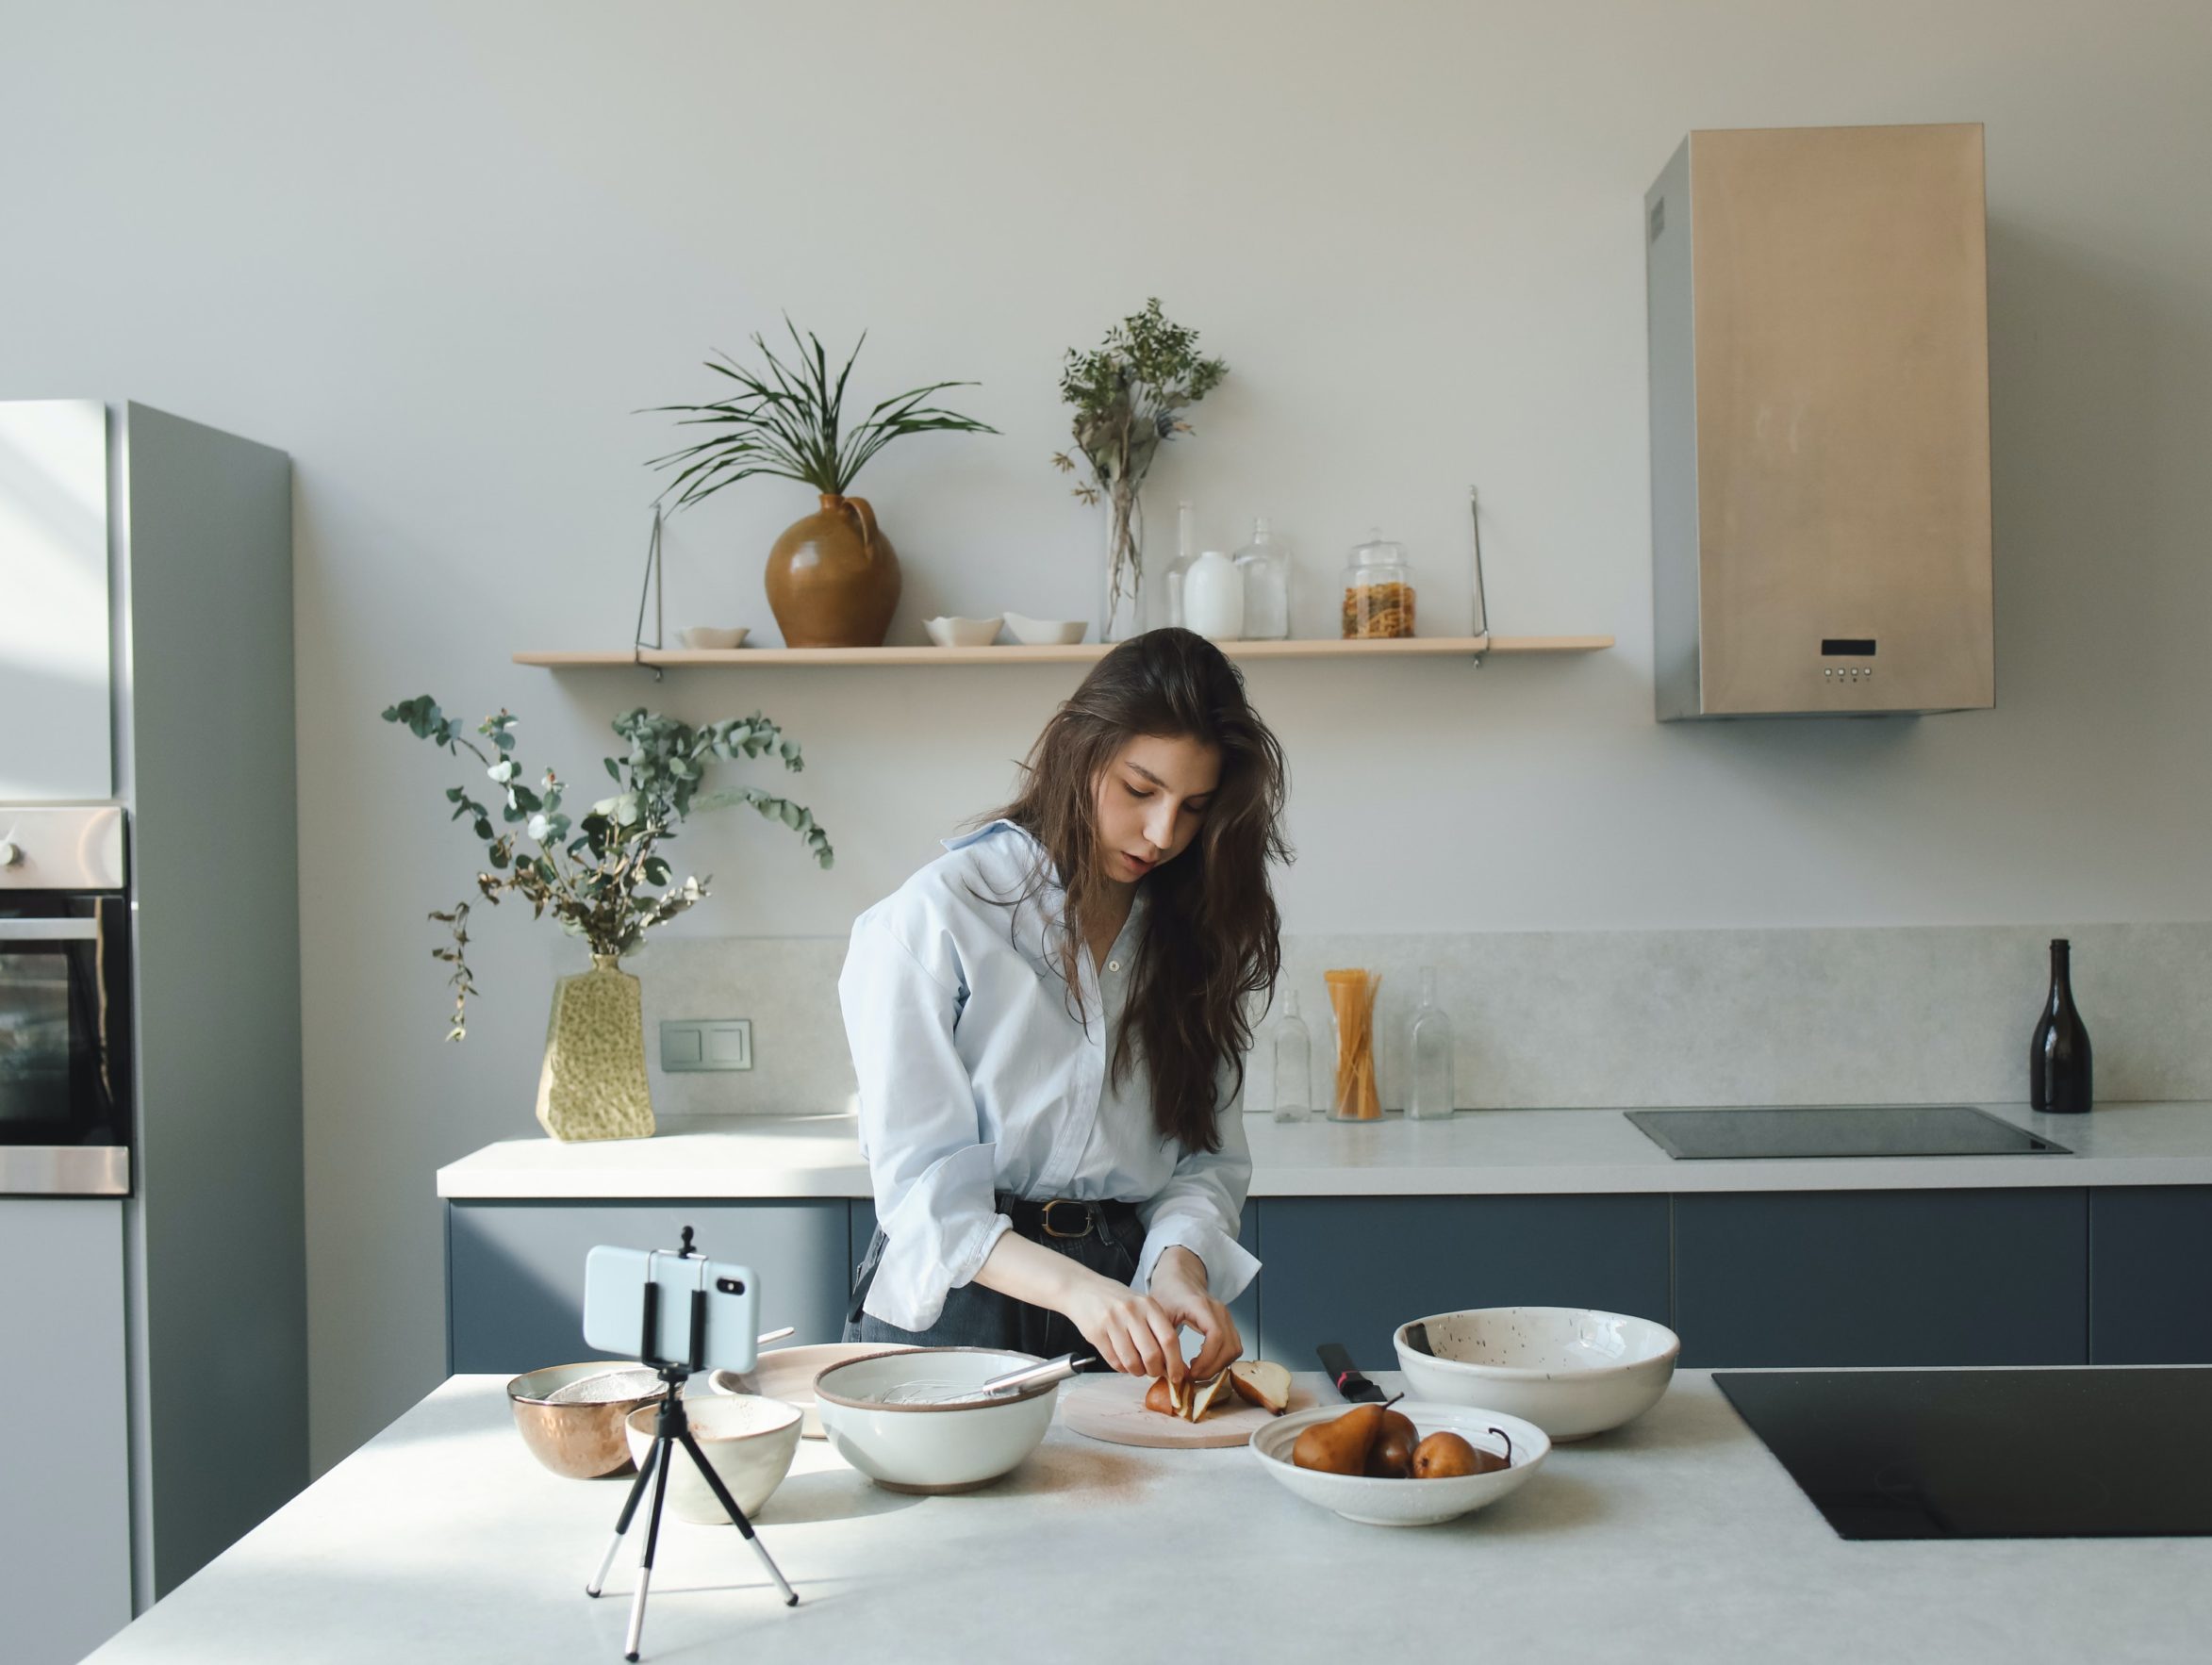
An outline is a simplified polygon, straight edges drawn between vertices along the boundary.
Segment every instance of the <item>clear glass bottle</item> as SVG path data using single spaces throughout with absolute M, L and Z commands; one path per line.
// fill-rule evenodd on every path
M 1420 1002 L 1409 1024 L 1408 1052 L 1411 1076 L 1405 1114 L 1409 1120 L 1448 1119 L 1455 1111 L 1454 1038 L 1448 1015 L 1436 1001 L 1434 968 L 1425 966 L 1420 974 Z
M 1161 612 L 1156 623 L 1162 626 L 1186 627 L 1182 590 L 1184 579 L 1197 553 L 1195 530 L 1195 509 L 1191 502 L 1183 501 L 1178 504 L 1178 528 L 1176 554 L 1165 569 L 1159 593 Z
M 1235 563 L 1244 582 L 1244 640 L 1287 639 L 1289 633 L 1288 550 L 1273 536 L 1266 517 L 1256 517 L 1251 541 L 1236 552 Z
M 1299 1014 L 1297 995 L 1292 990 L 1286 994 L 1284 1011 L 1275 1025 L 1272 1045 L 1274 1074 L 1273 1097 L 1273 1120 L 1284 1123 L 1301 1122 L 1309 1118 L 1312 1107 L 1312 1045 L 1309 1030 Z
M 1348 639 L 1410 637 L 1415 635 L 1415 594 L 1404 546 L 1382 538 L 1378 529 L 1367 542 L 1358 546 L 1343 574 L 1342 636 Z

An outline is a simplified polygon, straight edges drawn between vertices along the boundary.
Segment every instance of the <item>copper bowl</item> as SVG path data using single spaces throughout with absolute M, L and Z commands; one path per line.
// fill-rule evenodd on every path
M 631 1473 L 633 1465 L 625 1431 L 625 1419 L 633 1410 L 661 1395 L 658 1384 L 642 1395 L 585 1402 L 548 1403 L 546 1397 L 567 1383 L 607 1371 L 647 1369 L 636 1361 L 599 1360 L 538 1369 L 514 1377 L 505 1385 L 517 1426 L 532 1454 L 548 1469 L 567 1478 L 596 1478 Z

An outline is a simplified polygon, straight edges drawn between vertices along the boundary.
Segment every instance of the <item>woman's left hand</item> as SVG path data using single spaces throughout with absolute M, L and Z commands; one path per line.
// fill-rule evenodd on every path
M 1203 1262 L 1197 1255 L 1180 1245 L 1166 1249 L 1155 1264 L 1148 1292 L 1170 1316 L 1205 1336 L 1205 1345 L 1189 1363 L 1189 1374 L 1195 1380 L 1213 1377 L 1242 1357 L 1242 1337 L 1226 1306 L 1209 1294 Z

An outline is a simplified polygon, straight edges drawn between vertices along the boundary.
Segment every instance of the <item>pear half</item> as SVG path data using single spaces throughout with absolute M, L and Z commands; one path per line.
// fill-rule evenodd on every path
M 1239 1397 L 1279 1417 L 1287 1411 L 1291 1392 L 1291 1377 L 1286 1367 L 1275 1362 L 1255 1360 L 1238 1361 L 1230 1366 L 1230 1385 Z

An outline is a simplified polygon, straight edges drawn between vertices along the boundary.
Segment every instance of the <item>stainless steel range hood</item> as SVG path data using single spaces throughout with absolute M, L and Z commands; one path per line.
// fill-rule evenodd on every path
M 1656 704 L 1659 718 L 1925 712 L 1992 706 L 1993 671 L 1983 134 L 1979 124 L 1692 132 L 1646 196 Z

